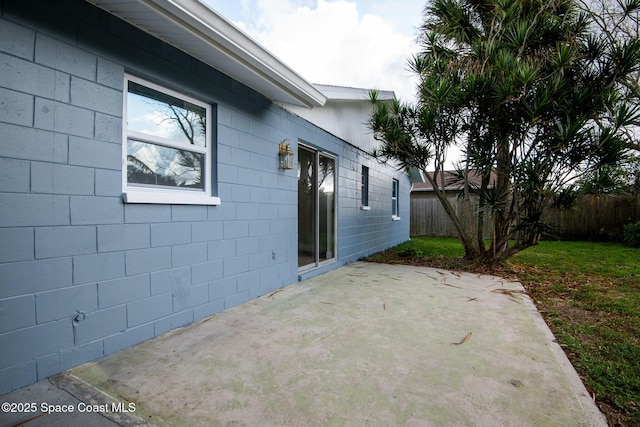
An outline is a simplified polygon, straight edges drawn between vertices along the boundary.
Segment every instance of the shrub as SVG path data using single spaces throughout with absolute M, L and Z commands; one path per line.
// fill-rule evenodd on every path
M 407 247 L 403 248 L 398 251 L 398 255 L 403 258 L 419 258 L 424 256 L 424 253 L 419 249 L 412 247 Z
M 636 248 L 640 246 L 640 221 L 628 224 L 624 227 L 623 232 L 623 242 L 628 246 Z

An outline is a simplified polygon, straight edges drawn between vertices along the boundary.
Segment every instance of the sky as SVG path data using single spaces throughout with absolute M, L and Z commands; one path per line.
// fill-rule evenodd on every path
M 401 100 L 410 101 L 414 99 L 416 80 L 408 70 L 407 61 L 417 50 L 415 40 L 426 0 L 201 0 L 237 26 L 308 81 L 312 83 L 394 91 Z

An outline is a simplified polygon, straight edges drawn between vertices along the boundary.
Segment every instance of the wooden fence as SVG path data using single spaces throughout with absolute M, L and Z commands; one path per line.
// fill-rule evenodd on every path
M 554 234 L 563 239 L 576 240 L 607 240 L 619 238 L 623 228 L 626 224 L 640 220 L 640 197 L 620 196 L 604 196 L 596 198 L 586 196 L 577 202 L 573 209 L 566 211 L 551 211 L 547 216 L 547 221 L 553 228 Z
M 415 192 L 411 194 L 410 213 L 410 234 L 413 236 L 443 236 L 456 237 L 458 236 L 454 226 L 448 217 L 440 202 L 433 193 L 427 192 Z M 467 206 L 456 194 L 452 192 L 449 197 L 450 202 L 458 217 L 465 221 L 469 221 L 473 219 L 469 214 Z M 485 229 L 485 235 L 490 235 L 490 224 L 487 223 Z M 477 203 L 472 205 L 471 210 L 477 209 Z
M 640 220 L 640 197 L 620 196 L 604 196 L 599 198 L 585 197 L 578 201 L 573 209 L 566 211 L 553 211 L 548 213 L 546 222 L 553 227 L 552 232 L 555 237 L 571 240 L 608 240 L 618 237 L 624 225 Z M 411 193 L 410 234 L 414 236 L 444 236 L 457 237 L 456 231 L 435 195 L 427 193 Z M 458 198 L 452 195 L 450 200 L 456 212 L 464 218 L 465 210 L 465 204 Z M 488 223 L 485 232 L 485 236 L 491 235 Z

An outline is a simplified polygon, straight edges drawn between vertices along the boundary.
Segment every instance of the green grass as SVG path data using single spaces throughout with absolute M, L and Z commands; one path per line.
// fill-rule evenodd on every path
M 415 251 L 418 256 L 431 257 L 442 257 L 446 258 L 451 257 L 461 257 L 464 255 L 464 251 L 460 243 L 457 239 L 443 238 L 438 238 L 434 237 L 429 239 L 421 238 L 415 238 L 392 249 L 394 251 L 400 254 Z
M 573 242 L 550 241 L 541 243 L 518 254 L 509 260 L 506 267 L 493 272 L 517 278 L 525 287 L 589 390 L 595 395 L 597 403 L 608 419 L 611 426 L 640 426 L 640 249 L 628 247 L 615 243 Z M 442 268 L 468 269 L 472 267 L 460 260 L 464 250 L 458 240 L 451 238 L 428 238 L 420 237 L 372 257 L 372 261 L 429 265 Z

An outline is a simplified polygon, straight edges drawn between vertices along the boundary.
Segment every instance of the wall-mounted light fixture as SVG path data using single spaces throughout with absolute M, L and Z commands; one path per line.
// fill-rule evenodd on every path
M 290 145 L 289 141 L 285 139 L 279 145 L 279 168 L 285 170 L 289 170 L 294 169 L 294 157 L 295 153 L 290 149 Z

